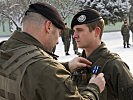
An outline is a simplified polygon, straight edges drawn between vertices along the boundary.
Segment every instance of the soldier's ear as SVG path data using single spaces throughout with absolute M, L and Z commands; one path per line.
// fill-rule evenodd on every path
M 44 27 L 46 31 L 46 33 L 50 33 L 52 24 L 51 20 L 50 22 L 48 19 L 45 23 Z
M 96 27 L 95 32 L 96 37 L 99 37 L 101 32 L 101 31 L 100 27 Z

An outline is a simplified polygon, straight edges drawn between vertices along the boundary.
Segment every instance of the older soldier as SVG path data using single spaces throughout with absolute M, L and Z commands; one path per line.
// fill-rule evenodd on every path
M 92 9 L 87 9 L 77 13 L 73 18 L 72 21 L 71 26 L 74 31 L 74 37 L 76 41 L 78 47 L 83 49 L 82 57 L 86 58 L 87 59 L 92 62 L 91 68 L 86 68 L 80 69 L 73 73 L 73 75 L 75 82 L 78 86 L 82 88 L 82 86 L 86 85 L 89 80 L 94 73 L 97 74 L 100 72 L 103 72 L 105 77 L 106 83 L 106 87 L 104 91 L 100 94 L 100 100 L 133 100 L 133 95 L 132 97 L 133 89 L 133 77 L 128 68 L 128 65 L 120 58 L 118 54 L 114 53 L 111 53 L 107 48 L 104 42 L 101 40 L 103 32 L 104 26 L 104 21 L 100 14 L 96 10 Z M 77 78 L 76 76 L 77 74 Z
M 103 78 L 103 73 L 101 73 L 96 77 L 97 76 L 92 77 L 92 78 L 84 88 L 79 92 L 77 87 L 73 82 L 71 79 L 70 72 L 66 70 L 64 66 L 60 63 L 53 59 L 54 57 L 55 56 L 51 53 L 53 49 L 58 41 L 59 34 L 62 28 L 63 30 L 64 26 L 64 25 L 59 14 L 56 9 L 52 6 L 46 3 L 36 3 L 30 5 L 23 19 L 23 32 L 17 31 L 15 31 L 9 39 L 0 46 L 0 100 L 98 100 L 99 96 L 98 98 L 99 93 L 103 91 L 105 83 L 104 76 Z M 92 63 L 80 57 L 74 59 L 68 63 L 70 71 L 74 68 L 84 67 Z

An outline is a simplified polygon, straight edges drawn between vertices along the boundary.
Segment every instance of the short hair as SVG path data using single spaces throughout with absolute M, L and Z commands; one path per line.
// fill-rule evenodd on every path
M 101 31 L 100 34 L 100 39 L 101 39 L 104 29 L 104 20 L 102 19 L 99 20 L 91 23 L 86 24 L 89 29 L 90 33 L 92 31 L 97 27 L 99 27 Z
M 37 13 L 32 12 L 28 12 L 26 16 L 25 15 L 22 22 L 24 23 L 27 22 L 36 23 L 38 25 L 42 25 L 44 22 L 45 21 L 48 19 L 46 18 L 41 15 Z

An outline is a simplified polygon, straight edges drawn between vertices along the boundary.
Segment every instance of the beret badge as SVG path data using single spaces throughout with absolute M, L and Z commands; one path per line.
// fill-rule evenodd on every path
M 85 21 L 86 20 L 86 16 L 85 15 L 81 15 L 77 18 L 78 22 L 82 22 L 81 23 Z

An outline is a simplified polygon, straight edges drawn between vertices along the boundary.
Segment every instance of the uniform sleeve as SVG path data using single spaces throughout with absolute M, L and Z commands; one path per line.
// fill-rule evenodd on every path
M 41 72 L 40 80 L 38 84 L 39 84 L 39 86 L 37 90 L 40 98 L 42 99 L 40 100 L 43 100 L 47 98 L 47 100 L 99 100 L 99 96 L 98 98 L 99 92 L 99 88 L 94 84 L 89 84 L 83 88 L 81 92 L 79 94 L 77 86 L 75 85 L 71 79 L 70 74 L 61 64 L 56 63 L 56 64 L 49 65 L 46 69 Z
M 118 100 L 133 100 L 133 95 L 132 97 L 133 89 L 133 77 L 131 73 L 128 68 L 129 68 L 127 64 L 120 60 L 115 60 L 117 61 L 114 61 L 112 65 L 109 66 L 113 68 L 109 71 L 112 73 L 111 76 L 111 83 L 108 79 L 108 83 L 110 83 L 110 87 L 112 84 L 112 89 L 114 92 L 116 97 L 117 96 L 118 96 Z

